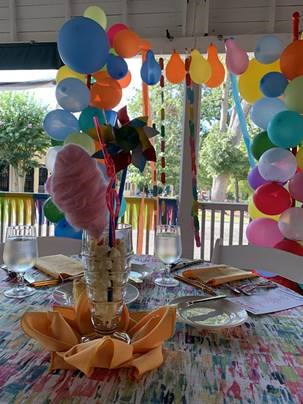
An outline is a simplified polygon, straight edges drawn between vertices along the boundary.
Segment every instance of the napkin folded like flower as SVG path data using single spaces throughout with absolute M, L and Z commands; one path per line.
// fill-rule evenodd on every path
M 146 372 L 158 368 L 163 362 L 162 343 L 174 334 L 176 318 L 176 312 L 174 307 L 162 307 L 148 313 L 129 313 L 127 307 L 123 307 L 122 319 L 119 331 L 125 331 L 131 338 L 131 344 L 108 336 L 95 339 L 81 343 L 81 336 L 86 336 L 94 333 L 91 321 L 89 304 L 85 293 L 82 293 L 75 308 L 55 306 L 53 312 L 29 312 L 24 314 L 21 320 L 21 325 L 25 333 L 40 342 L 47 350 L 51 351 L 51 361 L 50 370 L 59 369 L 79 369 L 89 377 L 97 367 L 112 369 L 125 367 L 134 369 L 134 377 L 139 378 Z

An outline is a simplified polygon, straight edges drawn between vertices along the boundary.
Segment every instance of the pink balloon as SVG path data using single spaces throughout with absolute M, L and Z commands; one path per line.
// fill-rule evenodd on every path
M 248 240 L 250 244 L 257 246 L 266 247 L 272 247 L 284 239 L 284 237 L 280 231 L 277 222 L 271 219 L 267 218 L 258 218 L 250 222 L 246 230 L 246 235 Z
M 107 34 L 109 41 L 111 47 L 113 47 L 113 41 L 116 34 L 120 31 L 128 28 L 127 26 L 121 23 L 118 23 L 113 25 L 108 29 Z
M 303 202 L 303 172 L 299 172 L 295 174 L 295 175 L 289 182 L 289 191 L 291 195 L 294 199 L 298 201 Z
M 232 39 L 228 39 L 225 41 L 226 57 L 226 66 L 228 70 L 232 73 L 236 75 L 239 75 L 245 72 L 247 68 L 249 63 L 249 59 L 247 53 L 243 50 L 237 46 L 236 42 Z

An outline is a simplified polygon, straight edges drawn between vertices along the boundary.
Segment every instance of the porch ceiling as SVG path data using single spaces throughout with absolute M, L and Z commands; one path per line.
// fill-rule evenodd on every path
M 143 37 L 150 39 L 156 52 L 165 54 L 175 48 L 182 52 L 187 48 L 197 47 L 204 52 L 210 41 L 216 42 L 223 51 L 223 45 L 219 38 L 233 35 L 237 36 L 242 46 L 249 51 L 253 50 L 256 39 L 262 35 L 275 32 L 289 41 L 291 29 L 291 16 L 294 11 L 303 12 L 303 3 L 298 0 L 103 0 L 0 0 L 0 43 L 34 41 L 38 42 L 51 41 L 56 41 L 58 30 L 66 20 L 73 16 L 82 15 L 86 7 L 90 5 L 98 5 L 102 7 L 108 16 L 108 25 L 123 21 Z M 174 40 L 166 39 L 166 29 Z

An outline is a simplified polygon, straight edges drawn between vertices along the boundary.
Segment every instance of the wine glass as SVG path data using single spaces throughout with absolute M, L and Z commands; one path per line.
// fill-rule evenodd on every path
M 155 253 L 158 258 L 165 264 L 165 270 L 160 277 L 156 278 L 154 282 L 159 286 L 172 287 L 178 286 L 179 282 L 171 276 L 170 271 L 171 264 L 175 263 L 181 256 L 182 252 L 180 227 L 176 225 L 160 225 L 156 227 L 155 238 Z
M 4 292 L 4 296 L 11 298 L 23 298 L 32 295 L 36 290 L 24 284 L 24 272 L 33 267 L 37 257 L 37 240 L 35 227 L 30 225 L 18 225 L 16 226 L 11 226 L 7 228 L 6 239 L 3 254 L 3 261 L 6 265 L 9 271 L 15 272 L 18 274 L 19 282 L 16 287 L 9 289 Z

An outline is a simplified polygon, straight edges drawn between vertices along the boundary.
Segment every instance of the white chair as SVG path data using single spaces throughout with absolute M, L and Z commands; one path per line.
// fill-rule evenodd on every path
M 224 246 L 221 240 L 217 238 L 211 261 L 214 264 L 225 264 L 249 270 L 252 269 L 256 269 L 268 271 L 279 275 L 298 283 L 303 283 L 303 257 L 282 250 L 271 248 L 259 247 L 248 245 L 238 245 Z
M 43 256 L 61 254 L 69 256 L 70 255 L 75 255 L 80 254 L 82 241 L 78 239 L 67 238 L 63 237 L 37 237 L 38 245 L 38 253 L 40 257 Z

